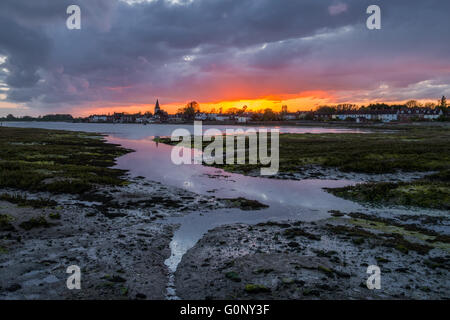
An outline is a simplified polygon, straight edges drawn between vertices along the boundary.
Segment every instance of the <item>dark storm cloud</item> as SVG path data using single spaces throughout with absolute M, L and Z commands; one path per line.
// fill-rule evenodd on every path
M 8 85 L 18 88 L 34 86 L 39 78 L 37 74 L 37 69 L 45 63 L 50 52 L 48 39 L 42 34 L 31 29 L 25 28 L 6 16 L 2 16 L 0 20 L 0 54 L 7 56 L 8 60 L 5 66 L 10 70 L 10 74 L 6 76 L 6 81 Z
M 182 101 L 193 95 L 201 99 L 212 99 L 215 92 L 211 88 L 223 88 L 234 78 L 256 83 L 263 76 L 267 87 L 248 86 L 249 95 L 260 94 L 272 87 L 280 93 L 300 92 L 304 90 L 375 90 L 383 82 L 394 88 L 407 88 L 422 81 L 448 78 L 450 45 L 445 39 L 450 29 L 449 16 L 450 2 L 433 0 L 426 1 L 306 0 L 289 1 L 269 0 L 198 0 L 180 5 L 161 0 L 130 5 L 122 1 L 114 0 L 69 1 L 63 0 L 1 0 L 0 5 L 0 55 L 7 56 L 7 62 L 1 66 L 10 70 L 1 77 L 10 89 L 7 94 L 7 101 L 24 103 L 42 108 L 83 105 L 112 101 L 126 103 L 143 103 L 160 94 L 168 101 Z M 382 9 L 382 30 L 370 31 L 365 27 L 366 9 L 369 4 L 379 4 Z M 82 11 L 82 30 L 69 30 L 65 27 L 66 9 L 69 4 L 79 4 Z M 435 90 L 415 90 L 424 97 Z

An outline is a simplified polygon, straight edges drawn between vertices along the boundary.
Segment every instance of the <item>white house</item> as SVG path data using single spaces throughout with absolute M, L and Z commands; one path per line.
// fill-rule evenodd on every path
M 218 114 L 216 113 L 208 113 L 207 116 L 208 116 L 208 120 L 216 120 L 216 118 Z
M 106 115 L 93 115 L 89 117 L 89 122 L 106 122 L 108 119 Z
M 195 116 L 195 120 L 200 121 L 204 121 L 208 119 L 208 118 L 207 114 L 203 113 L 196 113 Z
M 355 121 L 359 122 L 363 120 L 379 120 L 383 122 L 389 122 L 398 120 L 398 111 L 390 110 L 360 110 L 358 111 L 344 111 L 333 115 L 332 118 L 340 120 L 355 119 Z
M 283 120 L 293 120 L 297 119 L 297 114 L 295 113 L 287 113 L 283 115 Z
M 378 115 L 378 120 L 382 120 L 380 121 L 385 122 L 397 121 L 398 119 L 398 111 L 381 111 Z
M 221 115 L 217 115 L 215 118 L 216 121 L 226 121 L 230 119 L 230 116 L 219 114 Z
M 435 109 L 433 110 L 429 109 L 427 110 L 426 110 L 424 115 L 424 119 L 435 120 L 442 116 L 444 114 L 442 110 L 443 109 Z
M 251 118 L 248 116 L 238 116 L 237 119 L 238 123 L 245 123 L 249 122 Z
M 441 109 L 421 108 L 405 108 L 399 111 L 399 119 L 405 121 L 417 119 L 436 120 L 444 114 L 442 110 Z

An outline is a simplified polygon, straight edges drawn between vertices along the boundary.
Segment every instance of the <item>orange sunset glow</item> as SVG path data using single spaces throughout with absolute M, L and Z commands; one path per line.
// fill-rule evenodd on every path
M 230 101 L 208 102 L 197 101 L 200 106 L 200 111 L 205 112 L 226 112 L 232 108 L 242 109 L 242 107 L 247 106 L 247 111 L 257 112 L 268 108 L 280 113 L 282 106 L 287 105 L 289 112 L 316 110 L 319 106 L 330 105 L 335 105 L 339 103 L 348 103 L 360 105 L 366 105 L 374 103 L 380 103 L 380 101 L 373 100 L 351 101 L 341 101 L 337 102 L 332 95 L 326 96 L 324 92 L 317 96 L 305 96 L 293 97 L 285 99 L 277 99 L 274 97 L 269 97 L 262 99 L 246 99 Z M 151 101 L 147 104 L 119 105 L 116 106 L 112 105 L 88 108 L 80 113 L 72 113 L 78 116 L 88 116 L 94 114 L 111 114 L 116 112 L 137 113 L 144 113 L 148 111 L 153 112 L 155 101 Z M 170 114 L 175 114 L 188 103 L 195 100 L 166 104 L 160 98 L 161 107 Z M 418 100 L 418 102 L 423 104 L 435 102 L 435 101 L 427 99 L 425 100 Z M 404 104 L 406 100 L 398 101 L 388 101 L 393 104 Z
M 309 96 L 301 95 L 297 97 L 292 96 L 286 99 L 277 99 L 277 97 L 271 96 L 261 99 L 245 99 L 230 101 L 206 102 L 199 101 L 201 111 L 206 112 L 218 112 L 222 109 L 223 113 L 232 108 L 241 108 L 247 105 L 247 109 L 253 111 L 263 110 L 269 108 L 275 111 L 280 111 L 283 105 L 287 105 L 290 112 L 312 110 L 321 105 L 332 103 L 332 96 L 326 97 L 325 93 L 320 93 L 320 95 L 315 96 L 313 95 Z M 130 105 L 109 106 L 93 107 L 80 114 L 80 116 L 86 116 L 92 114 L 105 114 L 117 112 L 125 112 L 132 113 L 152 111 L 154 106 L 154 101 L 150 101 L 148 104 Z M 161 98 L 160 102 L 165 110 L 170 113 L 175 113 L 181 108 L 185 106 L 191 100 L 182 102 L 172 103 L 165 104 Z

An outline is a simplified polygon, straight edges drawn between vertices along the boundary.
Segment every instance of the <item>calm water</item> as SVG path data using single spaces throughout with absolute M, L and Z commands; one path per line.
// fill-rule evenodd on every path
M 96 132 L 107 134 L 115 137 L 136 140 L 158 136 L 170 136 L 175 129 L 180 128 L 185 128 L 193 132 L 193 125 L 162 125 L 154 124 L 150 125 L 120 124 L 101 124 L 79 123 L 47 122 L 3 122 L 3 126 L 14 127 L 24 127 L 50 129 L 67 130 L 75 131 Z M 208 125 L 203 127 L 204 131 L 210 128 L 217 128 L 221 130 L 228 128 L 241 128 L 245 129 L 254 128 L 278 128 L 281 133 L 363 133 L 368 131 L 357 129 L 331 128 L 284 127 L 263 127 L 265 126 L 255 127 L 227 126 L 214 126 Z

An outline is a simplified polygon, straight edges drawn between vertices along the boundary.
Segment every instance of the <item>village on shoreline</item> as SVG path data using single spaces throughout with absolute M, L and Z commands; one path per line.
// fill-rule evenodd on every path
M 57 121 L 85 123 L 120 123 L 143 124 L 162 123 L 177 124 L 190 123 L 194 121 L 201 121 L 228 125 L 232 124 L 291 123 L 295 121 L 325 122 L 340 121 L 348 123 L 404 123 L 422 121 L 450 121 L 450 108 L 444 95 L 436 104 L 432 103 L 422 104 L 415 100 L 411 100 L 403 104 L 392 104 L 378 103 L 365 106 L 360 106 L 353 104 L 341 104 L 334 106 L 322 106 L 310 111 L 303 111 L 289 112 L 286 105 L 282 106 L 281 111 L 276 112 L 269 108 L 262 110 L 254 111 L 248 110 L 247 105 L 240 108 L 231 108 L 225 111 L 216 112 L 212 110 L 208 112 L 201 111 L 198 103 L 194 101 L 188 103 L 185 107 L 181 108 L 174 114 L 170 114 L 162 109 L 158 99 L 152 111 L 133 113 L 119 112 L 104 114 L 94 114 L 87 117 L 80 117 L 76 118 L 69 114 L 55 114 L 36 117 L 27 116 L 17 117 L 10 115 L 0 119 L 0 121 Z

